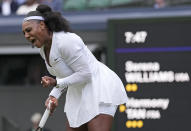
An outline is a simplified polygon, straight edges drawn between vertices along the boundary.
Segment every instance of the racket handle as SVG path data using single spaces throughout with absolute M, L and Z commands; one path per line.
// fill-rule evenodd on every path
M 49 116 L 50 112 L 50 110 L 48 109 L 46 109 L 43 115 L 39 124 L 39 127 L 42 128 L 43 128 Z
M 50 106 L 52 102 L 51 100 L 49 101 L 48 108 L 47 107 L 42 117 L 38 127 L 39 126 L 40 128 L 43 128 L 50 114 Z M 48 109 L 49 108 L 49 109 Z

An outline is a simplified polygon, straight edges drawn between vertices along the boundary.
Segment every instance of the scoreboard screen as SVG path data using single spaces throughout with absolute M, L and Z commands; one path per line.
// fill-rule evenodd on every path
M 128 130 L 137 131 L 185 131 L 191 129 L 190 118 L 191 120 L 191 84 L 190 80 L 191 72 L 191 17 L 174 17 L 170 18 L 158 18 L 136 19 L 112 20 L 108 21 L 108 64 L 119 76 L 123 82 L 129 99 L 126 104 L 120 105 L 115 116 L 115 131 L 124 131 Z

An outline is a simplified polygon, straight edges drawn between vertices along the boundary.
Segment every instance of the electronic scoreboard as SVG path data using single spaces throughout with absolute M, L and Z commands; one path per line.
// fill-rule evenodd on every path
M 137 131 L 187 131 L 191 129 L 190 119 L 191 121 L 191 84 L 190 80 L 191 72 L 191 17 L 171 17 L 169 18 L 158 18 L 136 19 L 114 20 L 110 20 L 108 23 L 108 64 L 119 76 L 123 82 L 129 99 L 126 104 L 120 105 L 115 117 L 115 131 L 124 131 L 128 130 Z

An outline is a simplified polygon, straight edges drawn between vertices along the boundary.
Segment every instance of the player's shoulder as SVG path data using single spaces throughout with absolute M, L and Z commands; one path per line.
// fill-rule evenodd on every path
M 55 39 L 58 40 L 69 41 L 67 40 L 71 41 L 80 40 L 81 39 L 77 34 L 69 32 L 65 32 L 63 31 L 61 32 L 55 32 L 54 35 Z
M 61 32 L 58 32 L 54 33 L 54 37 L 56 42 L 57 43 L 59 48 L 67 48 L 73 46 L 77 46 L 78 44 L 78 46 L 83 44 L 83 41 L 82 40 L 77 34 L 69 32 L 64 32 L 65 31 Z

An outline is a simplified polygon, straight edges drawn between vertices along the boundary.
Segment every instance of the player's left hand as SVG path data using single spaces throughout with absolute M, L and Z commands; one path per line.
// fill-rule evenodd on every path
M 56 83 L 56 79 L 53 78 L 48 76 L 43 76 L 41 80 L 41 83 L 44 88 L 46 88 L 56 86 L 57 82 Z

